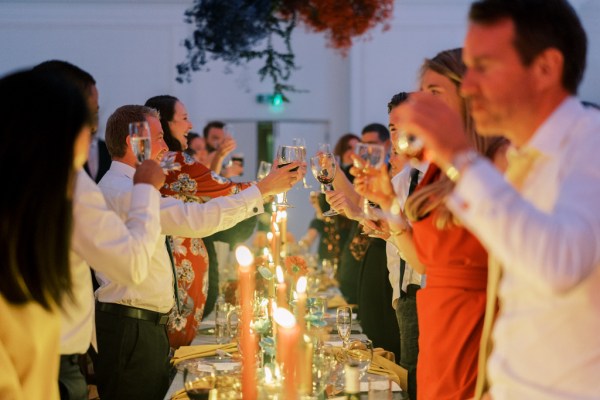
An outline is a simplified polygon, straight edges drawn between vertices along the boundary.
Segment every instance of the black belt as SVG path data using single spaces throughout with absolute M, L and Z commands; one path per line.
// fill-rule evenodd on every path
M 124 305 L 120 304 L 110 303 L 96 302 L 96 310 L 131 318 L 152 322 L 158 325 L 166 325 L 169 318 L 169 314 L 164 314 L 157 312 L 139 308 Z
M 79 360 L 81 356 L 81 354 L 71 354 L 67 355 L 61 355 L 60 358 L 61 363 L 67 363 L 67 362 L 73 365 L 77 365 L 79 364 Z
M 421 286 L 417 284 L 408 284 L 407 287 L 406 292 L 402 291 L 401 296 L 402 297 L 416 297 L 416 295 L 417 291 L 421 289 Z

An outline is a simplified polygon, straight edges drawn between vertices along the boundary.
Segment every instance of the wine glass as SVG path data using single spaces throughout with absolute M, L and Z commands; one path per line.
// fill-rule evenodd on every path
M 292 142 L 293 145 L 298 147 L 300 152 L 300 161 L 306 161 L 306 142 L 304 138 L 294 138 L 293 137 Z M 307 183 L 306 178 L 307 177 L 303 176 L 303 186 L 306 190 L 313 187 Z
M 329 190 L 332 190 L 331 185 L 335 176 L 336 170 L 336 164 L 334 156 L 330 153 L 322 153 L 310 158 L 311 170 L 316 179 L 321 183 L 321 192 L 324 193 Z M 323 213 L 323 216 L 328 217 L 338 215 L 337 211 L 331 209 Z
M 183 379 L 185 391 L 189 398 L 193 400 L 197 399 L 208 400 L 209 398 L 210 391 L 214 388 L 216 379 L 215 371 L 215 367 L 212 365 L 199 362 L 189 362 L 184 368 L 183 373 Z
M 277 150 L 277 154 L 276 155 L 278 163 L 277 165 L 279 169 L 299 159 L 299 150 L 297 146 L 280 145 Z M 287 197 L 285 191 L 282 197 L 282 201 L 278 205 L 279 207 L 290 208 L 295 208 L 287 202 Z M 291 170 L 296 172 L 297 168 Z
M 373 345 L 371 340 L 367 339 L 351 339 L 348 344 L 346 354 L 346 358 L 347 362 L 358 367 L 361 379 L 366 374 L 371 364 L 373 356 Z
M 331 145 L 328 143 L 319 143 L 318 146 L 318 152 L 321 153 L 333 153 L 331 149 Z
M 257 180 L 259 181 L 265 178 L 269 173 L 272 167 L 271 163 L 265 161 L 261 161 L 258 168 L 257 175 Z
M 361 169 L 365 172 L 367 172 L 369 168 L 379 169 L 383 164 L 385 156 L 385 149 L 382 145 L 363 143 L 358 143 L 355 148 L 355 152 L 358 156 L 360 160 L 354 160 L 354 166 Z M 370 215 L 370 206 L 369 202 L 365 197 L 363 205 L 363 211 L 366 218 L 372 219 Z
M 151 137 L 149 125 L 146 121 L 137 121 L 129 123 L 129 130 L 130 142 L 138 163 L 140 164 L 151 157 Z
M 337 308 L 336 315 L 336 326 L 339 336 L 342 340 L 344 348 L 347 348 L 351 332 L 352 316 L 352 310 L 350 306 L 341 306 Z

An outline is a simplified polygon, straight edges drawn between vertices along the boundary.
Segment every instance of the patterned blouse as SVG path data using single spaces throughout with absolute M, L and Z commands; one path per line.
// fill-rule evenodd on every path
M 208 291 L 208 273 L 209 263 L 207 251 L 202 239 L 174 236 L 170 239 L 177 276 L 178 290 L 180 305 L 180 314 L 173 308 L 168 325 L 168 333 L 170 345 L 175 349 L 181 346 L 190 344 L 196 335 L 199 324 L 202 319 Z M 161 192 L 164 196 L 174 197 L 186 202 L 195 202 L 204 203 L 213 198 L 235 194 L 248 187 L 252 183 L 234 183 L 227 179 L 216 174 L 186 153 L 177 152 L 174 161 L 181 165 L 181 169 L 177 171 L 170 171 Z

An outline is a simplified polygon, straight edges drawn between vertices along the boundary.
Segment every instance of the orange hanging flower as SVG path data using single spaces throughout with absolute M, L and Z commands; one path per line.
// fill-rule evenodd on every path
M 345 55 L 347 51 L 352 45 L 354 40 L 379 24 L 383 24 L 383 30 L 389 29 L 389 22 L 393 13 L 394 0 L 356 0 L 352 1 L 344 0 L 283 0 L 283 14 L 288 10 L 294 10 L 301 20 L 312 30 L 318 32 L 324 32 L 331 47 L 339 50 Z
M 303 257 L 299 256 L 287 256 L 285 259 L 285 263 L 286 271 L 288 274 L 296 276 L 297 275 L 302 276 L 306 276 L 308 273 L 308 267 L 306 262 Z

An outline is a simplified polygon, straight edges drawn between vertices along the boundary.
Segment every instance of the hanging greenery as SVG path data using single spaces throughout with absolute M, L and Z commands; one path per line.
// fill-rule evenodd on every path
M 194 0 L 194 6 L 185 12 L 186 22 L 195 26 L 194 33 L 183 42 L 187 52 L 186 60 L 177 65 L 178 76 L 177 81 L 182 83 L 191 81 L 191 73 L 205 69 L 209 60 L 220 60 L 232 65 L 238 65 L 257 59 L 264 61 L 264 66 L 258 70 L 261 81 L 268 77 L 273 83 L 273 94 L 280 94 L 285 102 L 289 101 L 285 93 L 298 91 L 294 86 L 286 83 L 296 68 L 295 58 L 291 45 L 291 35 L 299 20 L 311 30 L 325 33 L 329 45 L 345 55 L 355 39 L 380 23 L 384 23 L 384 29 L 388 28 L 386 21 L 391 17 L 393 9 L 393 0 L 198 0 Z

